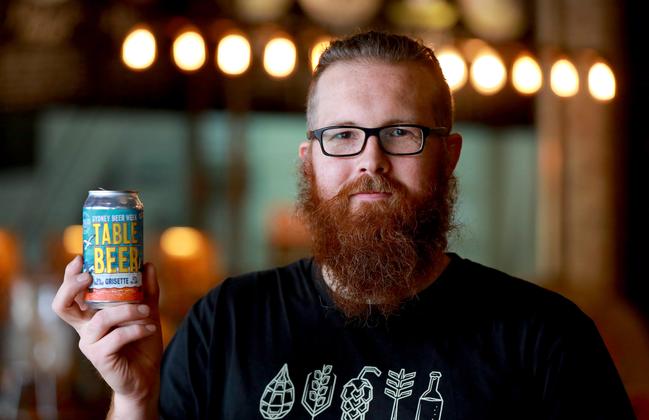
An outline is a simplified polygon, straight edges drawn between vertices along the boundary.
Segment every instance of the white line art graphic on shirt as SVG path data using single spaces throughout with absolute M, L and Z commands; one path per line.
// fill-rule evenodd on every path
M 428 388 L 420 397 L 417 409 L 415 420 L 439 420 L 441 419 L 443 404 L 443 398 L 438 389 L 439 382 L 442 375 L 439 371 L 432 371 L 430 374 L 430 380 Z
M 332 373 L 332 365 L 323 365 L 322 370 L 316 370 L 308 375 L 306 379 L 301 402 L 307 411 L 311 416 L 312 420 L 319 414 L 331 406 L 337 377 Z
M 342 402 L 341 405 L 342 413 L 341 420 L 364 420 L 370 404 L 373 398 L 373 386 L 364 376 L 367 372 L 380 376 L 381 372 L 378 368 L 371 366 L 365 366 L 360 373 L 357 378 L 352 379 L 344 385 L 341 395 Z
M 289 376 L 288 367 L 286 362 L 278 373 L 265 388 L 264 392 L 260 400 L 259 410 L 264 419 L 273 420 L 280 419 L 286 416 L 292 408 L 295 398 L 295 388 Z
M 389 369 L 388 373 L 388 377 L 386 381 L 386 387 L 383 392 L 395 401 L 393 403 L 392 413 L 390 419 L 393 420 L 397 420 L 398 404 L 401 399 L 406 398 L 412 395 L 412 388 L 414 384 L 414 379 L 416 375 L 416 372 L 405 373 L 405 369 L 401 369 L 398 373 Z

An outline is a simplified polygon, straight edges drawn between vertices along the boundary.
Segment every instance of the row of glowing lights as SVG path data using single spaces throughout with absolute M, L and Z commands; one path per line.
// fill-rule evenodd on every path
M 205 237 L 199 230 L 189 227 L 171 227 L 162 232 L 160 239 L 160 248 L 166 255 L 179 258 L 190 258 L 198 256 L 204 248 Z M 81 225 L 72 225 L 65 228 L 63 235 L 63 247 L 68 254 L 75 255 L 81 255 L 83 252 L 83 242 L 82 237 L 83 233 L 83 229 Z
M 250 42 L 243 34 L 229 34 L 220 40 L 216 49 L 215 62 L 216 66 L 224 73 L 231 76 L 237 76 L 246 72 L 250 66 L 252 57 Z M 133 70 L 140 71 L 149 68 L 155 61 L 157 54 L 157 47 L 155 37 L 148 29 L 140 28 L 129 32 L 122 45 L 122 60 L 126 66 Z M 207 51 L 206 44 L 202 36 L 196 30 L 186 30 L 176 37 L 172 46 L 172 53 L 173 61 L 180 70 L 187 72 L 194 72 L 202 68 L 207 60 Z M 290 38 L 281 36 L 271 39 L 265 46 L 263 56 L 264 67 L 268 74 L 277 78 L 285 78 L 292 74 L 296 66 L 297 56 L 296 46 Z M 327 43 L 321 40 L 321 47 L 313 50 L 318 58 Z
M 496 51 L 488 47 L 479 52 L 467 71 L 467 64 L 457 50 L 448 47 L 440 50 L 437 55 L 444 74 L 452 90 L 458 90 L 466 84 L 468 78 L 476 91 L 485 95 L 492 95 L 504 88 L 507 80 L 507 69 Z M 514 88 L 523 95 L 532 95 L 539 91 L 543 84 L 543 74 L 537 61 L 530 54 L 521 54 L 513 63 L 511 71 L 511 81 Z M 573 97 L 579 92 L 580 85 L 579 74 L 574 64 L 568 58 L 560 58 L 553 63 L 550 72 L 550 88 L 559 97 Z M 616 82 L 614 73 L 604 61 L 600 60 L 594 63 L 588 71 L 587 80 L 588 89 L 592 97 L 601 101 L 608 101 L 614 98 L 616 94 Z
M 457 49 L 450 47 L 441 48 L 437 54 L 443 72 L 452 90 L 459 90 L 466 84 L 468 78 L 475 90 L 484 95 L 492 95 L 503 89 L 507 81 L 507 69 L 496 50 L 486 45 L 477 52 L 469 67 Z M 238 76 L 246 72 L 251 64 L 251 44 L 243 34 L 229 34 L 221 39 L 216 48 L 215 61 L 216 67 L 226 74 L 232 76 Z M 157 53 L 155 36 L 148 29 L 139 28 L 129 32 L 122 45 L 122 59 L 125 65 L 133 70 L 140 71 L 147 69 L 154 63 Z M 194 72 L 203 67 L 207 60 L 206 44 L 202 36 L 196 30 L 186 30 L 175 38 L 172 48 L 172 57 L 177 67 L 186 72 Z M 284 35 L 272 39 L 265 45 L 263 53 L 263 65 L 266 72 L 274 78 L 285 78 L 292 74 L 296 66 L 297 50 L 293 41 Z M 521 54 L 515 61 L 511 69 L 511 81 L 514 88 L 523 95 L 532 95 L 539 91 L 543 84 L 543 74 L 537 61 L 529 54 Z M 579 74 L 574 64 L 566 58 L 560 58 L 552 65 L 550 73 L 550 88 L 559 97 L 570 97 L 576 95 L 580 88 Z M 587 78 L 588 91 L 596 100 L 608 101 L 614 98 L 616 93 L 616 82 L 614 73 L 603 60 L 599 60 L 590 67 Z M 328 44 L 329 39 L 319 39 L 313 45 L 310 55 L 312 70 L 316 66 L 320 56 Z

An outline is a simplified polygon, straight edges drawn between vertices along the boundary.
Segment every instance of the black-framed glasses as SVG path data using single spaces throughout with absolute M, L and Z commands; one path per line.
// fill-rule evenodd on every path
M 432 133 L 443 138 L 448 135 L 448 127 L 429 127 L 412 124 L 396 124 L 381 127 L 371 128 L 342 125 L 325 127 L 307 132 L 307 136 L 310 140 L 317 139 L 324 155 L 336 157 L 350 157 L 362 153 L 370 136 L 376 136 L 379 140 L 379 144 L 384 153 L 391 155 L 415 155 L 422 152 L 427 138 Z

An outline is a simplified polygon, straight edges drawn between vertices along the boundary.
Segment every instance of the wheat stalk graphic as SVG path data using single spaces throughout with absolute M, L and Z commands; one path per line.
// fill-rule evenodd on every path
M 341 420 L 364 420 L 366 414 L 369 409 L 369 405 L 373 397 L 373 388 L 371 384 L 364 376 L 368 372 L 373 373 L 378 376 L 382 374 L 378 368 L 370 366 L 365 366 L 357 377 L 346 383 L 341 394 L 342 404 L 341 403 L 342 415 Z
M 302 398 L 302 404 L 311 416 L 312 420 L 331 405 L 336 382 L 336 375 L 332 373 L 332 365 L 323 365 L 322 370 L 316 370 L 308 375 L 306 379 L 304 392 Z
M 408 397 L 412 395 L 412 388 L 414 384 L 414 379 L 417 372 L 405 373 L 405 369 L 401 369 L 398 373 L 394 371 L 389 370 L 384 393 L 394 400 L 392 409 L 391 420 L 397 420 L 398 404 L 399 400 Z

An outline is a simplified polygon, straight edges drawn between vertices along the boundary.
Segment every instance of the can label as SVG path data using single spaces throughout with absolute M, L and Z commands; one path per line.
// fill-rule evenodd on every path
M 83 207 L 83 250 L 84 264 L 83 271 L 92 273 L 93 281 L 85 295 L 85 300 L 91 302 L 121 302 L 138 301 L 142 299 L 142 275 L 141 271 L 143 252 L 143 210 L 133 208 L 99 208 Z

